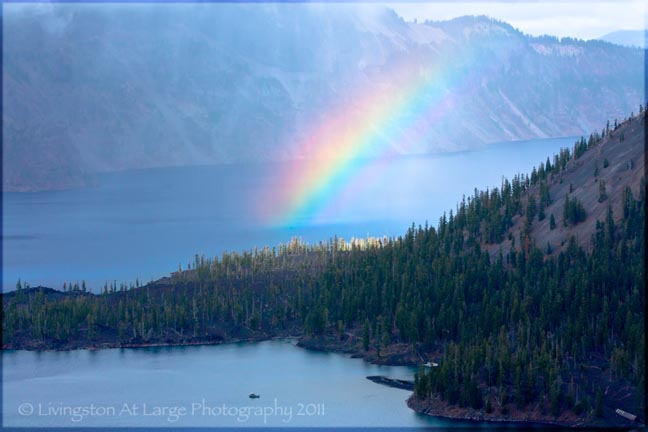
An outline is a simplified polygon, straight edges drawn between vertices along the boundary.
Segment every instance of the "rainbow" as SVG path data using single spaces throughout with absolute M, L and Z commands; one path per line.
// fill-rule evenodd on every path
M 324 119 L 310 129 L 307 139 L 300 143 L 300 148 L 307 158 L 293 161 L 282 174 L 283 178 L 278 192 L 265 207 L 270 209 L 270 223 L 279 226 L 296 226 L 304 215 L 312 215 L 320 213 L 331 207 L 340 197 L 340 191 L 354 179 L 358 180 L 365 176 L 377 175 L 374 168 L 383 164 L 398 153 L 404 153 L 413 146 L 424 141 L 428 128 L 452 108 L 455 102 L 452 90 L 457 82 L 465 74 L 440 65 L 427 67 L 411 62 L 396 67 L 353 95 L 348 103 L 336 107 L 323 115 Z

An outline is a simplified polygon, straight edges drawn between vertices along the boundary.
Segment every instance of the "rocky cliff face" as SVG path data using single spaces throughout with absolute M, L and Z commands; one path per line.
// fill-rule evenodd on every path
M 398 129 L 385 144 L 398 154 L 465 149 L 496 141 L 560 136 L 587 133 L 610 118 L 625 116 L 643 100 L 645 51 L 602 42 L 528 37 L 507 24 L 481 17 L 465 17 L 446 22 L 406 23 L 391 11 L 376 5 L 243 4 L 171 5 L 58 5 L 44 8 L 35 5 L 4 8 L 3 191 L 54 189 L 86 184 L 92 173 L 124 169 L 226 162 L 281 160 L 311 156 L 303 144 L 318 127 L 327 127 L 338 112 L 355 113 L 370 109 L 366 95 L 387 95 L 380 102 L 395 107 L 408 91 L 416 95 L 415 103 L 404 104 L 394 116 Z M 412 137 L 411 128 L 422 132 Z

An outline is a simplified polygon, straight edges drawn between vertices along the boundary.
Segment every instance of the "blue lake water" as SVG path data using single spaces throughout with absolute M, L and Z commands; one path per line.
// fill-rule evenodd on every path
M 295 235 L 313 243 L 333 237 L 398 236 L 413 223 L 435 223 L 444 211 L 454 208 L 463 194 L 470 195 L 474 189 L 501 185 L 502 177 L 528 171 L 546 157 L 573 143 L 573 138 L 496 144 L 479 151 L 432 156 L 401 157 L 369 167 L 369 175 L 360 175 L 339 188 L 339 199 L 326 204 L 326 211 L 314 208 L 296 216 L 290 226 L 272 226 L 258 204 L 272 198 L 280 184 L 284 164 L 211 166 L 144 170 L 100 175 L 97 187 L 77 190 L 22 194 L 3 194 L 3 290 L 12 289 L 19 277 L 31 283 L 60 288 L 64 282 L 86 280 L 91 288 L 98 291 L 105 281 L 151 280 L 165 275 L 192 260 L 195 253 L 210 255 L 288 242 Z M 378 385 L 365 379 L 369 374 L 412 379 L 413 368 L 377 366 L 341 355 L 312 352 L 295 347 L 294 341 L 281 340 L 258 343 L 210 346 L 59 352 L 3 352 L 3 426 L 82 426 L 389 426 L 414 427 L 463 425 L 415 414 L 404 403 L 410 392 Z M 251 392 L 261 394 L 261 399 L 248 399 Z
M 11 351 L 3 353 L 3 426 L 21 427 L 98 426 L 156 426 L 160 427 L 209 426 L 388 426 L 461 426 L 461 423 L 418 415 L 407 407 L 405 402 L 410 392 L 377 384 L 365 379 L 370 375 L 383 375 L 399 378 L 412 379 L 413 368 L 378 366 L 341 355 L 309 351 L 296 347 L 291 339 L 260 342 L 206 346 L 59 352 L 41 352 Z M 251 399 L 247 396 L 253 392 L 260 395 L 260 399 Z
M 503 176 L 511 177 L 518 172 L 527 172 L 563 147 L 572 147 L 574 137 L 493 144 L 482 150 L 441 155 L 398 157 L 375 164 L 366 164 L 358 175 L 347 178 L 338 188 L 338 198 L 324 204 L 323 209 L 311 208 L 298 216 L 287 227 L 267 224 L 267 216 L 259 203 L 269 202 L 282 186 L 282 172 L 288 168 L 286 164 L 244 164 L 154 169 L 103 174 L 97 177 L 97 187 L 75 190 L 33 193 L 3 193 L 3 255 L 2 282 L 4 291 L 14 288 L 18 278 L 31 284 L 62 288 L 63 282 L 86 280 L 90 289 L 100 291 L 106 281 L 133 282 L 137 279 L 146 282 L 164 276 L 193 260 L 195 254 L 218 255 L 224 251 L 240 250 L 286 243 L 295 235 L 309 242 L 325 241 L 335 235 L 340 237 L 395 236 L 402 235 L 412 223 L 435 225 L 443 212 L 454 208 L 463 194 L 470 195 L 477 188 L 499 186 Z

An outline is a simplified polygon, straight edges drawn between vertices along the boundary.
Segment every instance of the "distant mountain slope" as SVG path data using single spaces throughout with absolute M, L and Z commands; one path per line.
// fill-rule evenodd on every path
M 545 181 L 538 179 L 525 194 L 522 200 L 526 207 L 531 196 L 539 205 L 542 184 L 546 185 L 551 202 L 544 210 L 545 218 L 540 221 L 538 215 L 534 217 L 531 225 L 530 236 L 538 247 L 545 250 L 548 244 L 555 256 L 566 246 L 569 238 L 574 236 L 578 244 L 588 250 L 592 247 L 592 236 L 598 221 L 604 221 L 607 216 L 608 208 L 612 209 L 615 222 L 619 222 L 623 218 L 624 190 L 629 187 L 635 197 L 640 195 L 641 182 L 646 172 L 645 143 L 646 116 L 619 123 L 617 128 L 611 127 L 608 134 L 597 143 L 595 135 L 586 141 L 595 144 L 579 157 L 568 162 L 564 170 L 556 174 L 548 175 Z M 587 216 L 583 222 L 575 224 L 565 224 L 564 217 L 565 200 L 567 196 L 576 197 L 582 204 Z M 520 237 L 526 226 L 526 215 L 522 209 L 514 218 L 509 234 L 519 242 Z M 492 254 L 502 249 L 506 253 L 511 249 L 512 239 L 505 239 L 503 243 L 488 247 Z M 554 229 L 550 228 L 552 214 L 556 224 Z M 606 197 L 601 197 L 603 190 Z
M 281 160 L 311 156 L 304 144 L 319 130 L 335 129 L 336 119 L 370 116 L 375 106 L 370 97 L 378 97 L 390 117 L 367 119 L 380 136 L 384 128 L 391 128 L 385 146 L 399 154 L 474 148 L 494 141 L 586 134 L 609 118 L 621 117 L 643 100 L 644 51 L 599 42 L 526 36 L 507 24 L 482 17 L 464 17 L 445 22 L 406 23 L 391 11 L 375 5 L 256 4 L 154 5 L 57 4 L 48 9 L 5 7 L 3 61 L 4 95 L 3 130 L 3 191 L 20 191 L 62 188 L 86 184 L 92 173 L 135 168 L 243 161 Z
M 619 45 L 644 48 L 648 47 L 648 30 L 620 30 L 606 34 L 598 38 L 598 39 Z

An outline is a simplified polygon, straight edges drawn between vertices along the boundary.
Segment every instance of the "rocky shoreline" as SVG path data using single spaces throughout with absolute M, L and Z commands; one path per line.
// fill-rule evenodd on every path
M 403 344 L 395 343 L 385 347 L 378 353 L 374 347 L 366 351 L 362 347 L 361 338 L 350 333 L 346 333 L 343 338 L 335 336 L 301 337 L 296 346 L 315 351 L 330 352 L 335 352 L 349 355 L 353 358 L 361 358 L 370 363 L 378 365 L 395 366 L 415 366 L 422 363 L 422 359 L 420 355 L 412 352 L 410 344 Z
M 113 332 L 107 330 L 99 331 L 94 341 L 90 342 L 85 339 L 73 339 L 65 341 L 47 339 L 43 340 L 35 340 L 29 337 L 19 338 L 20 344 L 3 343 L 2 350 L 51 351 L 90 350 L 125 348 L 143 348 L 210 345 L 218 345 L 228 343 L 251 342 L 258 342 L 275 338 L 299 337 L 299 333 L 289 331 L 277 332 L 252 331 L 240 329 L 220 329 L 209 334 L 197 336 L 178 333 L 169 334 L 162 338 L 143 339 L 139 337 L 126 340 L 119 340 Z
M 405 390 L 414 391 L 414 382 L 410 380 L 393 379 L 388 377 L 382 376 L 368 376 L 367 379 L 375 383 L 380 384 L 394 388 Z
M 50 351 L 61 351 L 84 350 L 96 351 L 104 349 L 115 349 L 126 348 L 131 349 L 165 347 L 198 346 L 207 345 L 217 345 L 230 343 L 251 342 L 259 342 L 274 338 L 269 336 L 262 336 L 258 337 L 225 340 L 219 339 L 204 339 L 188 340 L 172 342 L 143 342 L 139 343 L 131 342 L 122 343 L 116 342 L 107 342 L 87 345 L 85 344 L 70 344 L 63 346 L 55 346 L 43 347 L 39 345 L 14 347 L 10 344 L 3 345 L 2 350 L 33 351 L 45 352 Z
M 617 423 L 612 423 L 603 419 L 596 419 L 584 420 L 567 411 L 557 417 L 541 413 L 538 409 L 519 411 L 521 410 L 512 410 L 506 415 L 496 412 L 488 413 L 468 407 L 461 407 L 448 404 L 436 396 L 423 400 L 418 399 L 414 393 L 407 400 L 407 407 L 420 414 L 452 420 L 468 421 L 470 422 L 500 424 L 508 426 L 519 425 L 523 427 L 540 428 L 544 430 L 548 428 L 572 428 L 576 429 L 603 428 L 619 428 L 630 429 L 639 428 L 643 425 L 620 419 Z

